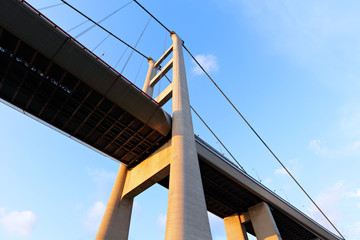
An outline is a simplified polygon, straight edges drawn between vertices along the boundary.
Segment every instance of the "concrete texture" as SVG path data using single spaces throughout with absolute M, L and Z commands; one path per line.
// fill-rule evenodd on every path
M 190 107 L 182 47 L 183 42 L 176 34 L 172 34 L 173 44 L 173 97 L 172 101 L 173 105 L 172 144 L 172 156 L 170 169 L 169 192 L 166 231 L 165 240 L 191 240 L 212 239 L 210 229 L 205 200 L 198 161 L 193 128 L 191 116 Z
M 125 165 L 121 164 L 118 172 L 112 192 L 109 200 L 101 223 L 97 234 L 95 240 L 119 240 L 128 239 L 129 228 L 130 224 L 132 208 L 133 204 L 133 198 L 121 198 L 124 186 L 127 173 L 127 168 Z
M 153 93 L 153 86 L 150 86 L 150 82 L 154 76 L 155 76 L 157 72 L 157 68 L 154 67 L 154 63 L 153 59 L 149 59 L 148 61 L 149 65 L 148 71 L 146 76 L 143 88 L 143 91 L 147 94 L 152 97 Z
M 249 208 L 249 213 L 250 217 L 256 236 L 257 240 L 280 240 L 282 239 L 272 215 L 268 205 L 264 202 L 263 202 Z
M 237 214 L 224 218 L 225 230 L 226 230 L 227 240 L 248 240 L 246 233 L 246 232 L 243 226 L 239 215 Z
M 159 149 L 135 167 L 129 170 L 128 170 L 125 182 L 124 191 L 123 189 L 122 197 L 134 197 L 161 180 L 168 176 L 170 171 L 170 162 L 172 151 L 171 144 L 171 140 L 166 143 Z

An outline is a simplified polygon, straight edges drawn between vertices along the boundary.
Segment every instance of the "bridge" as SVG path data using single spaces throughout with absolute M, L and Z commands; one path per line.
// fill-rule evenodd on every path
M 185 205 L 195 201 L 200 210 L 195 210 L 193 220 L 176 212 L 180 210 L 186 215 L 189 210 L 176 208 L 170 217 L 168 212 L 167 239 L 209 239 L 207 217 L 202 208 L 224 219 L 228 239 L 246 239 L 245 231 L 261 239 L 305 239 L 341 239 L 313 220 L 257 181 L 204 141 L 193 133 L 188 102 L 185 71 L 182 62 L 182 40 L 173 32 L 172 37 L 175 44 L 156 62 L 149 60 L 149 73 L 142 91 L 50 20 L 24 1 L 14 0 L 3 0 L 0 5 L 0 97 L 9 105 L 21 111 L 25 111 L 43 123 L 76 139 L 87 146 L 117 161 L 122 163 L 97 239 L 112 239 L 118 236 L 126 240 L 131 217 L 132 199 L 146 189 L 157 183 L 170 190 L 177 189 L 176 180 L 170 178 L 178 173 L 174 170 L 179 163 L 174 161 L 172 156 L 186 154 L 181 149 L 194 149 L 195 162 L 186 163 L 182 166 L 196 166 L 190 171 L 182 169 L 181 175 L 190 178 L 181 180 L 184 188 L 191 184 L 190 190 L 185 189 L 182 196 Z M 171 89 L 167 89 L 154 100 L 152 96 L 152 88 L 156 83 L 172 66 L 174 74 Z M 181 103 L 171 116 L 160 107 L 171 98 L 178 99 Z M 169 209 L 180 204 L 177 197 L 180 193 L 169 194 Z M 161 71 L 156 67 L 172 52 L 173 58 Z M 180 220 L 184 237 L 180 238 L 179 230 L 176 226 Z M 187 196 L 194 189 L 201 194 L 192 198 Z M 124 209 L 116 211 L 111 205 L 120 204 Z M 200 229 L 198 234 L 193 232 L 194 227 Z M 179 140 L 177 136 L 182 134 L 184 138 Z M 193 173 L 198 168 L 199 174 Z

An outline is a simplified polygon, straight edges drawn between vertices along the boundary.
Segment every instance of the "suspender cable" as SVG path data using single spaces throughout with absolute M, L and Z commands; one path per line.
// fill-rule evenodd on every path
M 109 33 L 98 45 L 95 45 L 97 46 L 93 48 L 95 49 L 92 49 L 92 53 L 93 52 L 106 40 L 110 35 Z
M 139 37 L 134 47 L 135 48 L 136 48 L 142 37 L 149 24 L 151 20 L 151 17 L 150 17 L 144 28 Z M 134 51 L 133 49 L 129 56 L 121 72 L 122 75 L 123 73 L 123 72 L 125 69 Z
M 273 156 L 278 162 L 285 170 L 293 180 L 304 193 L 311 201 L 332 226 L 338 233 L 343 239 L 345 239 L 343 236 L 330 220 L 315 202 L 300 184 L 285 166 L 274 153 L 265 142 L 254 129 L 245 118 L 231 101 L 221 89 L 210 76 L 186 47 L 183 43 L 183 45 L 184 49 L 188 52 L 191 57 L 197 64 L 207 76 L 215 86 L 221 93 L 238 114 L 244 121 L 252 131 L 258 138 Z
M 97 24 L 99 24 L 106 20 L 107 19 L 115 14 L 119 11 L 127 6 L 131 3 L 132 3 L 132 0 L 131 1 L 127 3 L 121 7 L 105 17 L 97 22 Z M 76 39 L 82 35 L 89 31 L 97 25 L 93 25 L 91 26 L 90 27 L 86 29 L 82 32 L 75 36 Z
M 51 5 L 46 7 L 40 8 L 37 10 L 40 11 L 45 10 L 51 8 L 65 4 L 63 3 L 59 3 L 57 4 Z
M 239 163 L 233 155 L 223 143 L 212 130 L 208 125 L 203 119 L 191 105 L 190 107 L 192 110 L 197 116 L 206 127 L 218 141 L 224 148 L 237 164 L 245 173 L 247 173 L 240 163 Z M 171 83 L 171 80 L 165 75 L 164 75 L 169 82 Z
M 148 59 L 148 57 L 147 57 L 142 53 L 127 43 L 126 42 L 115 35 L 108 30 L 103 27 L 99 24 L 97 23 L 93 20 L 77 9 L 65 1 L 64 0 L 60 0 L 63 2 L 71 8 L 90 21 L 112 36 L 124 44 L 128 47 L 132 49 L 140 55 L 145 58 Z

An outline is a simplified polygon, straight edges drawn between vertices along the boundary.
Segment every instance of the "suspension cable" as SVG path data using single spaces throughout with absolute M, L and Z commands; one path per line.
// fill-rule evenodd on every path
M 203 71 L 215 86 L 221 93 L 226 99 L 238 114 L 244 121 L 252 131 L 258 138 L 273 156 L 278 162 L 286 171 L 298 186 L 310 200 L 327 220 L 331 225 L 344 240 L 346 240 L 345 239 L 338 229 L 335 226 L 325 214 L 315 202 L 295 178 L 285 166 L 273 152 L 259 135 L 240 112 L 230 100 L 221 89 L 210 76 L 186 47 L 183 43 L 183 45 L 184 49 L 188 52 L 191 57 Z M 140 4 L 135 0 L 133 1 L 136 3 L 146 12 L 154 19 L 166 30 L 170 33 L 172 32 L 163 24 L 156 18 L 146 9 Z
M 151 17 L 150 17 L 144 28 L 139 37 L 134 47 L 135 48 L 136 48 L 142 37 L 149 24 L 151 20 Z M 123 68 L 121 72 L 122 75 L 123 73 L 123 72 L 125 69 L 134 51 L 135 50 L 132 50 Z
M 63 3 L 59 3 L 57 4 L 51 5 L 46 7 L 40 8 L 37 10 L 40 11 L 45 10 L 51 8 L 65 4 Z
M 137 72 L 136 75 L 135 79 L 133 83 L 135 84 L 138 78 L 138 76 L 143 64 L 144 58 L 142 58 L 141 61 L 141 63 Z
M 97 23 L 89 17 L 87 16 L 79 10 L 75 8 L 75 7 L 68 3 L 64 0 L 60 0 L 63 2 L 71 8 L 93 23 L 106 32 L 124 44 L 128 47 L 132 49 L 140 55 L 145 58 L 148 59 L 148 57 L 147 57 L 142 53 L 127 43 L 126 42 L 115 35 L 108 30 L 103 27 L 99 24 Z
M 170 33 L 172 32 L 163 24 L 155 17 L 145 8 L 137 1 L 136 0 L 132 0 L 138 5 L 146 12 L 155 20 L 165 29 Z

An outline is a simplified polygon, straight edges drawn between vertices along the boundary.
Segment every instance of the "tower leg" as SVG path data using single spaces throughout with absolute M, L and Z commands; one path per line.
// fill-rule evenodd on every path
M 262 240 L 266 239 L 271 240 L 280 240 L 282 239 L 280 235 L 279 231 L 274 220 L 269 207 L 265 202 L 263 202 L 249 208 L 249 213 L 250 217 L 256 236 L 257 239 Z
M 182 46 L 183 42 L 176 34 L 172 34 L 173 44 L 173 98 L 172 145 L 173 151 L 170 166 L 169 192 L 166 231 L 166 240 L 207 240 L 211 239 L 211 234 L 200 171 L 192 123 L 184 62 L 183 57 Z
M 112 192 L 109 200 L 101 223 L 98 232 L 96 236 L 96 240 L 124 240 L 128 239 L 129 229 L 131 217 L 132 208 L 133 204 L 133 198 L 121 198 L 126 178 L 127 171 L 127 167 L 123 164 L 121 164 L 118 172 Z

